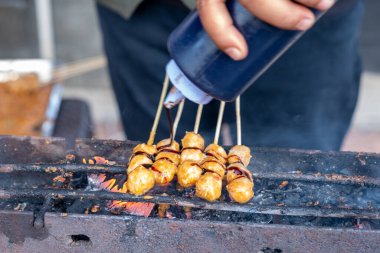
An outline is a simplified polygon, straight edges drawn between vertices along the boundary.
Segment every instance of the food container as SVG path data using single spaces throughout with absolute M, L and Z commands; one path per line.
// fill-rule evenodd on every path
M 27 59 L 23 60 L 0 60 L 0 135 L 20 135 L 43 136 L 51 136 L 54 129 L 56 119 L 58 115 L 62 97 L 62 85 L 53 82 L 53 64 L 50 60 L 36 59 Z

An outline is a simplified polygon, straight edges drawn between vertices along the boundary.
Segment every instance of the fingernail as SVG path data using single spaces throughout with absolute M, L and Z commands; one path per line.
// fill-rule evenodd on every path
M 229 48 L 225 50 L 225 53 L 229 56 L 234 60 L 240 60 L 242 59 L 242 55 L 241 51 L 236 48 Z
M 317 4 L 316 8 L 320 10 L 325 10 L 329 9 L 333 5 L 335 1 L 333 0 L 322 0 L 318 3 L 320 4 Z
M 313 20 L 309 18 L 305 18 L 299 22 L 296 27 L 297 29 L 302 30 L 306 30 L 310 28 L 314 23 L 314 20 Z

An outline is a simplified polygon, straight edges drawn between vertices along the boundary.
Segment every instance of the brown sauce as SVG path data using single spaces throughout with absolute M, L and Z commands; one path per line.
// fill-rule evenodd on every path
M 161 149 L 160 148 L 159 153 L 164 152 L 178 154 L 180 154 L 180 151 L 178 151 L 170 149 Z
M 204 168 L 202 174 L 203 176 L 206 172 L 213 173 L 221 177 L 223 176 L 220 175 L 216 172 L 211 170 L 205 169 Z
M 160 173 L 162 172 L 153 166 L 150 167 L 151 170 L 156 172 Z
M 197 163 L 194 162 L 194 163 L 189 164 L 192 166 L 196 166 L 200 168 L 202 167 Z
M 214 158 L 219 161 L 220 161 L 220 159 L 221 158 L 225 160 L 222 156 L 218 154 L 220 157 L 220 158 L 219 158 L 214 154 L 209 152 L 204 153 L 207 155 L 205 156 L 209 156 Z
M 154 160 L 154 156 L 147 153 L 143 151 L 139 151 L 134 153 L 133 153 L 130 159 L 131 161 L 135 156 L 140 155 L 144 155 L 148 158 L 153 161 Z
M 237 162 L 233 162 L 235 163 L 239 163 L 243 165 L 244 165 L 242 161 L 239 156 L 235 155 L 229 155 L 227 159 L 228 161 L 229 158 L 233 158 L 237 159 Z
M 166 160 L 173 164 L 175 163 L 170 159 L 166 157 L 162 157 L 156 160 L 157 161 L 162 160 Z
M 206 163 L 213 162 L 217 163 L 223 167 L 224 168 L 225 168 L 225 164 L 224 164 L 218 160 L 213 160 L 209 161 L 205 161 L 200 164 L 203 165 Z
M 171 109 L 167 108 L 164 109 L 166 109 L 167 117 L 169 125 L 170 133 L 170 141 L 171 139 L 169 146 L 171 145 L 174 140 L 173 137 L 173 121 L 171 113 Z
M 232 171 L 231 170 L 235 173 L 233 174 L 240 175 L 241 175 L 250 179 L 251 179 L 251 175 L 250 175 L 246 172 L 241 170 L 240 168 L 232 166 L 231 166 L 227 168 L 228 171 Z

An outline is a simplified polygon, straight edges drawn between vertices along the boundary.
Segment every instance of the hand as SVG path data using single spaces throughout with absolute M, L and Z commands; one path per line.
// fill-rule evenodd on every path
M 239 0 L 241 4 L 255 16 L 268 23 L 279 28 L 290 30 L 308 30 L 315 22 L 315 18 L 313 14 L 307 7 L 311 7 L 323 11 L 327 10 L 334 4 L 334 0 L 246 0 Z M 221 50 L 235 60 L 242 60 L 247 56 L 248 52 L 247 44 L 242 34 L 234 27 L 232 19 L 226 7 L 225 0 L 197 0 L 197 7 L 201 21 L 206 31 L 217 46 Z

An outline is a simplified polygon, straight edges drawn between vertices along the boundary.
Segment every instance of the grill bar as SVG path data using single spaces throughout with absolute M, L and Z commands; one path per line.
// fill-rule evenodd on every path
M 321 183 L 329 183 L 345 185 L 356 185 L 372 187 L 380 187 L 380 178 L 373 178 L 365 176 L 351 176 L 340 174 L 313 174 L 270 172 L 262 173 L 252 172 L 252 176 L 257 179 L 280 180 L 288 180 Z M 120 174 L 124 174 L 126 170 L 125 166 L 115 165 L 111 166 L 97 165 L 83 165 L 61 164 L 0 164 L 0 173 L 28 172 L 49 173 L 64 173 L 68 172 L 89 173 L 99 173 Z
M 131 202 L 152 202 L 162 204 L 167 204 L 197 208 L 251 213 L 279 215 L 304 216 L 335 217 L 336 218 L 346 218 L 351 217 L 373 219 L 380 219 L 380 209 L 351 209 L 335 208 L 313 207 L 268 206 L 251 204 L 236 205 L 236 204 L 225 202 L 217 202 L 211 203 L 193 197 L 191 200 L 182 197 L 157 195 L 147 196 L 137 196 L 128 194 L 116 193 L 101 191 L 70 190 L 37 189 L 33 190 L 17 189 L 13 190 L 0 190 L 0 199 L 32 198 L 50 199 L 64 199 L 62 198 L 75 199 L 82 198 L 92 200 L 119 200 Z

